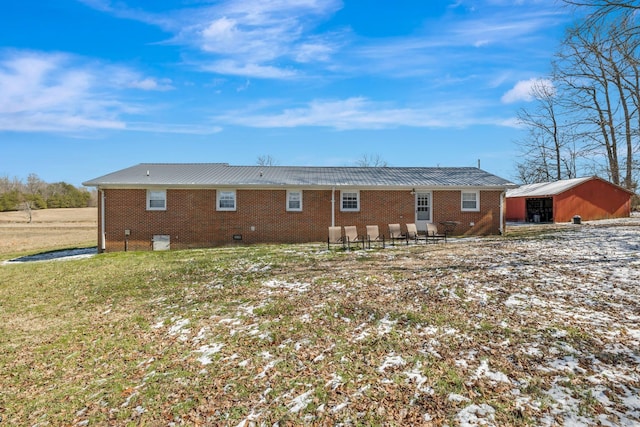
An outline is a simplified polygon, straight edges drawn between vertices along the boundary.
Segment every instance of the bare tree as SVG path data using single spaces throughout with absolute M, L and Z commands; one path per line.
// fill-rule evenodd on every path
M 361 167 L 389 167 L 388 162 L 382 158 L 379 154 L 363 154 L 361 158 L 356 161 L 356 166 Z
M 28 223 L 32 223 L 33 216 L 32 211 L 33 213 L 33 202 L 27 200 L 23 200 L 18 206 L 19 210 L 23 212 L 24 212 L 25 215 Z
M 564 0 L 565 3 L 573 6 L 594 8 L 603 11 L 600 13 L 610 12 L 614 10 L 622 9 L 626 9 L 635 10 L 640 9 L 640 5 L 637 0 Z
M 270 155 L 260 155 L 257 159 L 256 161 L 256 165 L 261 166 L 277 166 L 278 162 Z
M 636 33 L 628 31 L 630 23 L 629 16 L 622 14 L 608 21 L 591 21 L 590 25 L 579 25 L 570 30 L 557 57 L 555 68 L 556 82 L 563 87 L 563 99 L 568 103 L 573 122 L 579 129 L 584 142 L 584 148 L 594 156 L 602 152 L 605 156 L 609 178 L 614 183 L 632 189 L 635 185 L 633 181 L 633 154 L 637 151 L 640 120 L 637 107 L 640 103 L 638 96 L 638 51 L 639 39 Z
M 535 100 L 534 106 L 530 108 L 523 108 L 518 113 L 519 122 L 528 129 L 528 136 L 519 143 L 523 152 L 523 161 L 517 164 L 518 174 L 519 179 L 524 183 L 541 182 L 566 178 L 572 178 L 576 176 L 576 152 L 571 143 L 573 136 L 570 131 L 570 127 L 562 125 L 560 121 L 562 107 L 558 102 L 556 90 L 551 81 L 547 79 L 539 81 L 532 86 L 531 95 Z
M 38 176 L 38 175 L 34 173 L 30 173 L 27 178 L 26 187 L 26 192 L 32 195 L 38 194 L 42 194 L 46 188 L 47 184 L 42 180 Z

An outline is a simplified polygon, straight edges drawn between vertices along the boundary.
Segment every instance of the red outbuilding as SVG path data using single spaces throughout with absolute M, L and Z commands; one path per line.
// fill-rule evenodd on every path
M 569 222 L 576 216 L 580 216 L 581 220 L 593 220 L 626 217 L 630 216 L 632 192 L 598 177 L 590 177 L 570 179 L 553 182 L 524 185 L 517 188 L 508 190 L 506 194 L 506 220 L 512 222 Z

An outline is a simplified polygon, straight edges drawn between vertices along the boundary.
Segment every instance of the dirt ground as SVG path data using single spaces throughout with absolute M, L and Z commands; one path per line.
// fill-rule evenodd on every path
M 0 212 L 0 254 L 17 254 L 35 251 L 92 245 L 97 241 L 97 208 L 67 208 L 65 209 L 52 209 L 36 210 L 32 212 L 32 222 L 28 222 L 27 214 L 23 212 Z

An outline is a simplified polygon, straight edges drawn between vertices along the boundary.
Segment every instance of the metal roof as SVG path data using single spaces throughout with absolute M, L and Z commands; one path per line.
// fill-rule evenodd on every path
M 97 187 L 139 187 L 155 186 L 178 187 L 204 187 L 223 186 L 246 187 L 332 187 L 336 186 L 371 187 L 483 187 L 506 188 L 516 185 L 504 179 L 477 168 L 469 167 L 315 167 L 293 166 L 234 166 L 224 163 L 201 163 L 189 164 L 143 163 L 86 181 L 82 185 Z
M 574 187 L 595 178 L 593 177 L 584 177 L 582 178 L 577 178 L 548 182 L 523 185 L 517 188 L 508 190 L 505 197 L 533 197 L 552 196 L 560 194 Z

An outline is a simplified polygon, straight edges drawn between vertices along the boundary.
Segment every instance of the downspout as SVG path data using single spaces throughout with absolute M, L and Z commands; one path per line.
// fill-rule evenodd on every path
M 105 223 L 106 225 L 105 216 L 105 202 L 106 198 L 105 195 L 104 190 L 100 189 L 101 197 L 101 223 L 100 244 L 101 250 L 103 253 L 106 249 L 106 238 Z
M 332 194 L 331 203 L 332 207 L 331 220 L 331 225 L 332 227 L 335 226 L 335 187 L 336 186 L 332 187 Z
M 501 192 L 500 201 L 500 224 L 499 231 L 501 235 L 505 235 L 505 229 L 504 206 L 506 198 L 506 191 Z

